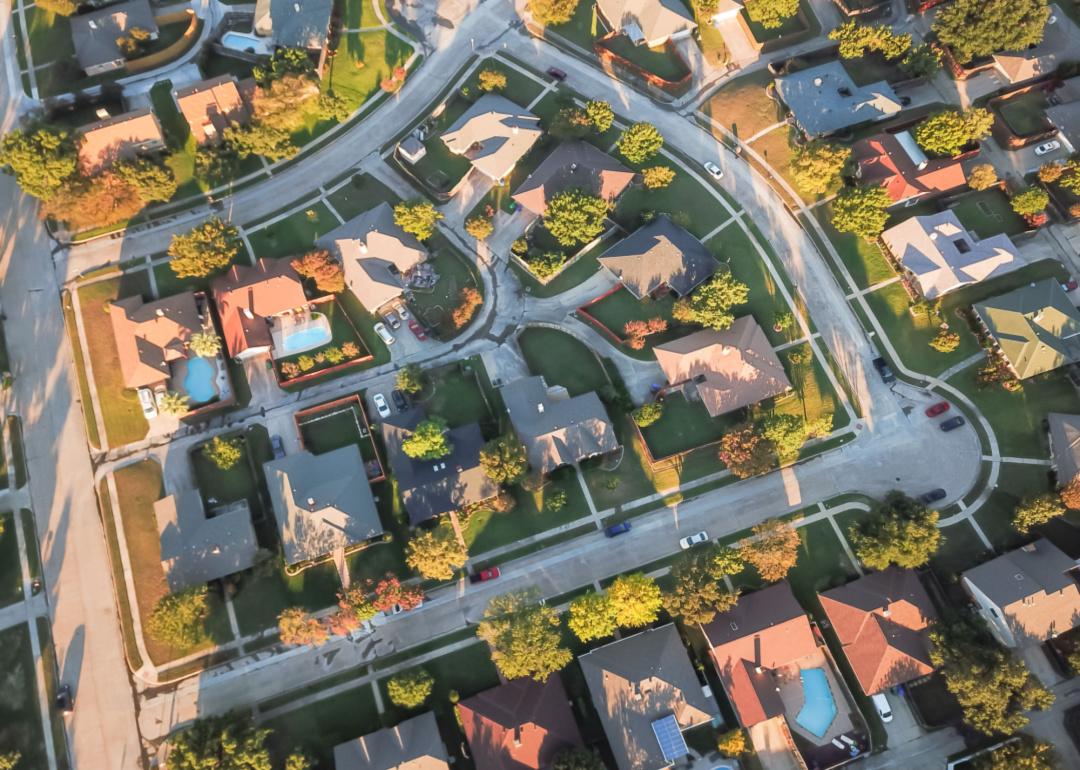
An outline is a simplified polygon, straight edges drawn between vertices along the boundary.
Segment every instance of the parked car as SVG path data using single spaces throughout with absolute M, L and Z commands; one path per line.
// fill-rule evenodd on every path
M 148 388 L 139 388 L 137 391 L 139 401 L 144 417 L 148 419 L 152 419 L 156 417 L 158 413 L 153 395 Z
M 55 701 L 56 708 L 65 714 L 72 714 L 74 707 L 74 697 L 69 684 L 62 684 L 59 688 L 56 694 Z
M 893 717 L 892 711 L 886 696 L 884 693 L 877 693 L 871 698 L 875 708 L 882 722 L 887 723 L 892 721 Z
M 940 423 L 939 427 L 944 432 L 948 432 L 965 425 L 965 419 L 961 416 L 955 416 Z
M 555 80 L 559 82 L 565 81 L 567 77 L 567 73 L 555 67 L 549 67 L 546 72 L 549 76 Z
M 926 417 L 935 417 L 944 413 L 950 409 L 950 404 L 944 401 L 932 405 L 925 410 Z
M 376 393 L 372 399 L 375 406 L 380 417 L 385 419 L 391 415 L 391 410 L 386 400 L 385 396 L 381 393 Z
M 395 338 L 386 327 L 383 323 L 376 323 L 373 328 L 375 332 L 386 345 L 391 345 L 395 342 Z
M 272 449 L 274 459 L 280 459 L 286 456 L 286 452 L 281 438 L 278 434 L 271 437 Z
M 873 365 L 878 372 L 882 380 L 887 384 L 895 382 L 896 378 L 895 375 L 884 358 L 879 356 L 873 360 Z
M 401 321 L 407 322 L 410 320 L 411 316 L 408 309 L 404 303 L 399 303 L 395 308 L 397 315 Z
M 501 575 L 500 569 L 496 566 L 481 570 L 469 576 L 470 583 L 475 584 L 481 583 L 496 579 Z
M 680 539 L 679 544 L 681 549 L 686 550 L 697 544 L 707 542 L 709 538 L 706 531 L 700 531 L 696 533 Z
M 416 319 L 409 319 L 407 325 L 410 330 L 418 340 L 422 341 L 426 339 L 426 333 L 424 329 Z
M 604 532 L 607 537 L 612 538 L 617 537 L 617 536 L 631 531 L 632 527 L 631 523 L 628 521 L 623 522 L 611 525 L 605 528 Z
M 408 400 L 405 394 L 400 390 L 394 389 L 391 394 L 392 400 L 395 406 L 398 410 L 403 412 L 409 408 Z
M 724 174 L 723 170 L 715 163 L 711 161 L 707 161 L 702 164 L 704 168 L 715 180 L 719 180 L 723 178 Z
M 396 330 L 401 327 L 401 322 L 397 316 L 391 309 L 382 313 L 381 317 L 386 325 Z
M 918 499 L 923 505 L 929 505 L 945 498 L 947 494 L 944 489 L 938 488 L 919 496 Z
M 1080 283 L 1074 278 L 1070 278 L 1068 281 L 1061 284 L 1063 290 L 1067 292 L 1073 291 L 1080 287 Z
M 1057 140 L 1050 140 L 1035 147 L 1034 151 L 1036 156 L 1042 156 L 1061 148 L 1061 143 Z

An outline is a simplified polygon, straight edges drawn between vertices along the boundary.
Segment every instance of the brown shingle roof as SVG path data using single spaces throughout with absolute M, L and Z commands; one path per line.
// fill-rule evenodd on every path
M 138 154 L 164 148 L 164 139 L 160 125 L 155 115 L 147 108 L 126 113 L 90 124 L 79 129 L 80 141 L 78 155 L 80 169 L 86 174 L 93 174 L 112 165 L 118 161 L 134 159 Z
M 170 375 L 170 362 L 188 357 L 187 343 L 191 335 L 202 330 L 202 323 L 199 317 L 194 293 L 187 292 L 150 303 L 144 303 L 141 295 L 115 300 L 109 309 L 124 385 L 129 388 L 150 387 L 166 382 Z
M 198 145 L 219 142 L 226 127 L 235 123 L 246 123 L 250 116 L 249 108 L 244 99 L 236 77 L 231 75 L 223 75 L 217 78 L 201 81 L 181 89 L 174 89 L 173 97 L 179 110 L 188 124 L 191 134 Z
M 226 345 L 231 356 L 236 356 L 249 348 L 269 346 L 272 342 L 267 319 L 286 310 L 304 306 L 307 302 L 301 281 L 287 259 L 273 260 L 261 259 L 252 267 L 233 265 L 227 273 L 211 282 L 212 292 L 221 322 Z
M 541 216 L 545 213 L 548 201 L 556 194 L 565 190 L 578 188 L 609 201 L 614 201 L 633 180 L 635 174 L 609 155 L 583 141 L 575 141 L 562 144 L 551 153 L 526 179 L 512 196 L 515 201 L 537 216 Z

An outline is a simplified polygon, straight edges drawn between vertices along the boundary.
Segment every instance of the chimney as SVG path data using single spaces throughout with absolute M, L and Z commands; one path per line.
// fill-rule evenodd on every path
M 881 615 L 886 618 L 891 616 L 890 604 L 884 604 Z
M 519 747 L 522 745 L 521 736 L 521 725 L 514 726 L 513 740 L 513 744 L 515 747 Z
M 358 241 L 359 246 L 359 250 L 361 254 L 368 254 L 368 249 L 364 241 Z
M 307 497 L 307 503 L 309 510 L 313 511 L 315 510 L 316 500 L 312 497 Z
M 761 674 L 763 671 L 762 666 L 758 665 L 754 669 L 756 674 Z
M 512 127 L 512 134 L 516 135 L 519 134 L 519 126 L 516 125 Z
M 160 318 L 164 317 L 165 313 L 163 309 L 158 307 L 155 311 L 155 315 Z
M 537 411 L 539 414 L 543 414 L 545 410 L 544 404 L 542 403 L 538 403 L 537 406 Z

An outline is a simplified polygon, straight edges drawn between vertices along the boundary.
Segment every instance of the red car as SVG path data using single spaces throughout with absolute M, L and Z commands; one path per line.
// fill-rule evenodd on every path
M 470 576 L 470 582 L 474 584 L 490 581 L 500 577 L 501 573 L 499 567 L 492 567 L 490 568 L 484 569 Z
M 944 413 L 950 409 L 950 404 L 944 401 L 933 405 L 926 409 L 925 413 L 927 417 L 935 417 Z
M 426 334 L 422 326 L 414 319 L 409 319 L 408 324 L 409 328 L 418 340 L 422 341 L 426 339 Z

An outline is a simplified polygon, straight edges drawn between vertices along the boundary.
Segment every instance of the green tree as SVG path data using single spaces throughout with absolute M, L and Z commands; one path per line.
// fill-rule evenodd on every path
M 543 224 L 560 245 L 567 247 L 588 243 L 604 231 L 604 223 L 611 205 L 601 198 L 587 193 L 580 189 L 568 189 L 555 194 L 549 200 L 543 220 Z
M 826 415 L 820 420 L 809 423 L 797 415 L 775 412 L 770 412 L 760 420 L 759 429 L 762 436 L 771 443 L 778 458 L 783 462 L 795 459 L 809 438 L 821 435 L 826 435 L 832 430 L 832 414 Z
M 170 770 L 271 770 L 272 764 L 266 741 L 272 731 L 265 728 L 256 728 L 251 718 L 235 714 L 198 720 L 189 728 L 170 739 L 166 763 Z
M 181 416 L 187 413 L 190 408 L 190 400 L 189 396 L 173 391 L 169 391 L 164 394 L 161 399 L 159 405 L 159 410 L 166 415 L 175 416 Z
M 465 221 L 464 228 L 467 233 L 479 241 L 483 241 L 490 237 L 494 231 L 494 226 L 492 220 L 487 217 L 481 215 L 477 215 L 469 218 Z
M 528 0 L 527 6 L 530 14 L 537 23 L 546 26 L 565 24 L 571 20 L 577 7 L 579 0 Z
M 569 748 L 562 751 L 553 758 L 552 770 L 606 770 L 606 766 L 595 751 L 583 748 Z
M 872 515 L 848 532 L 850 543 L 861 562 L 871 569 L 884 570 L 892 563 L 902 568 L 916 568 L 925 565 L 939 548 L 942 542 L 942 537 L 937 525 L 939 516 L 936 511 L 928 510 L 925 505 L 897 491 L 892 491 L 874 510 Z
M 941 56 L 938 50 L 926 43 L 911 47 L 901 62 L 901 67 L 907 75 L 913 78 L 931 78 L 941 69 Z
M 427 377 L 421 367 L 416 364 L 408 364 L 398 371 L 395 377 L 395 387 L 403 392 L 407 394 L 414 395 L 421 392 L 426 385 L 427 381 Z
M 694 323 L 720 331 L 729 328 L 734 321 L 733 308 L 746 303 L 749 296 L 749 287 L 740 281 L 728 270 L 716 274 L 708 281 L 702 284 L 688 297 L 684 297 L 677 302 L 674 309 L 674 319 L 684 323 Z
M 609 130 L 613 124 L 614 120 L 614 114 L 610 104 L 608 102 L 600 100 L 591 100 L 585 104 L 585 112 L 589 122 L 597 133 L 603 133 Z
M 418 531 L 410 538 L 406 550 L 406 563 L 423 577 L 438 580 L 449 580 L 453 578 L 456 571 L 465 565 L 468 557 L 466 549 L 453 532 L 442 527 L 434 530 Z
M 528 459 L 525 447 L 521 441 L 511 432 L 487 442 L 480 452 L 479 461 L 486 476 L 493 481 L 500 484 L 514 484 L 519 482 L 525 477 L 528 466 Z
M 435 460 L 449 455 L 453 449 L 452 444 L 447 440 L 446 433 L 448 426 L 446 420 L 437 416 L 432 416 L 417 424 L 413 431 L 402 443 L 402 451 L 408 456 L 414 459 L 427 460 Z
M 79 4 L 73 0 L 42 0 L 38 2 L 34 5 L 41 10 L 61 16 L 71 16 L 77 12 Z M 0 768 L 4 768 L 1 764 Z
M 746 423 L 734 428 L 722 436 L 718 456 L 736 478 L 747 478 L 767 472 L 775 467 L 776 456 L 773 446 L 764 438 L 753 424 Z
M 799 0 L 746 0 L 744 7 L 750 20 L 760 24 L 766 29 L 778 29 L 783 25 L 784 21 L 793 17 L 798 13 Z
M 296 749 L 286 758 L 283 770 L 313 770 L 315 767 L 315 760 L 309 755 L 301 749 Z
M 506 88 L 507 84 L 507 77 L 505 73 L 499 69 L 487 68 L 480 71 L 478 75 L 478 87 L 484 92 L 500 91 Z
M 416 200 L 411 202 L 402 202 L 394 205 L 394 222 L 406 232 L 411 234 L 421 241 L 427 240 L 435 233 L 437 222 L 445 217 L 436 209 L 433 204 L 427 201 Z
M 797 147 L 793 152 L 790 166 L 793 179 L 800 190 L 811 195 L 822 195 L 838 183 L 849 162 L 851 154 L 850 148 L 822 141 L 813 141 Z
M 839 42 L 839 53 L 841 57 L 849 59 L 862 57 L 868 50 L 881 53 L 886 59 L 892 60 L 903 56 L 911 47 L 912 40 L 910 34 L 896 34 L 890 25 L 866 25 L 853 20 L 849 20 L 829 32 L 829 39 Z
M 663 402 L 659 401 L 651 401 L 639 407 L 632 412 L 632 418 L 638 427 L 645 428 L 655 423 L 662 417 L 663 411 Z
M 554 138 L 563 141 L 579 139 L 587 135 L 592 129 L 587 112 L 571 102 L 560 107 L 550 127 L 549 132 Z
M 529 257 L 526 263 L 529 269 L 534 275 L 543 280 L 555 275 L 562 269 L 566 262 L 566 255 L 560 252 L 550 251 Z
M 870 187 L 845 187 L 835 198 L 832 205 L 832 224 L 838 231 L 852 233 L 870 241 L 875 240 L 882 232 L 888 219 L 887 208 L 893 204 L 887 191 L 878 185 Z
M 559 632 L 560 623 L 559 616 L 553 608 L 538 604 L 532 595 L 526 592 L 518 592 L 495 597 L 488 603 L 477 631 L 478 637 L 489 644 L 492 651 L 492 660 L 503 676 L 509 679 L 528 677 L 543 682 L 553 673 L 565 667 L 573 658 L 571 652 L 563 646 Z
M 307 75 L 314 72 L 314 64 L 305 50 L 298 48 L 278 48 L 266 64 L 253 69 L 252 75 L 259 85 L 265 87 L 276 81 L 288 76 Z
M 993 122 L 993 115 L 985 108 L 973 108 L 963 112 L 955 110 L 944 110 L 928 117 L 915 127 L 913 135 L 918 145 L 927 152 L 951 157 L 960 154 L 968 145 L 989 135 Z
M 21 753 L 13 750 L 0 753 L 0 770 L 15 770 L 21 759 Z M 582 768 L 582 770 L 589 770 L 586 768 Z M 597 770 L 603 770 L 601 767 Z
M 354 621 L 349 625 L 355 628 L 374 617 L 378 613 L 371 596 L 370 587 L 366 582 L 361 584 L 355 584 L 343 592 L 338 594 L 338 606 L 340 612 L 350 617 Z
M 703 549 L 697 548 L 684 555 L 672 568 L 671 575 L 673 586 L 664 598 L 664 605 L 669 614 L 689 624 L 711 622 L 717 612 L 724 612 L 735 606 L 739 593 L 727 590 L 723 582 L 724 573 L 718 567 L 715 557 L 716 547 Z
M 993 165 L 988 163 L 973 165 L 968 175 L 968 186 L 973 190 L 979 191 L 988 189 L 998 183 L 998 177 L 995 169 Z
M 1051 493 L 1045 493 L 1025 498 L 1016 508 L 1013 520 L 1014 527 L 1021 533 L 1026 534 L 1033 528 L 1039 526 L 1064 515 L 1067 509 L 1058 495 Z
M 174 235 L 168 248 L 167 253 L 170 258 L 169 266 L 178 278 L 201 278 L 226 267 L 238 256 L 243 245 L 236 227 L 225 223 L 217 218 L 211 218 L 184 234 Z
M 178 650 L 188 650 L 203 642 L 206 638 L 205 623 L 209 613 L 207 602 L 207 588 L 204 584 L 179 593 L 168 594 L 160 599 L 155 605 L 151 613 L 148 625 L 148 630 L 153 638 Z
M 211 358 L 217 355 L 222 348 L 222 342 L 220 337 L 212 331 L 205 331 L 193 333 L 189 339 L 188 344 L 190 351 L 199 357 L 207 358 Z
M 322 120 L 331 120 L 338 123 L 345 122 L 351 115 L 353 111 L 351 103 L 343 97 L 330 90 L 320 95 L 317 103 L 318 117 Z
M 261 120 L 254 120 L 248 124 L 228 126 L 224 132 L 224 138 L 230 149 L 243 159 L 253 155 L 263 157 L 272 162 L 276 162 L 294 156 L 300 148 L 292 142 L 291 132 L 286 128 L 272 125 Z
M 1013 195 L 1010 201 L 1011 208 L 1019 215 L 1025 217 L 1033 217 L 1043 213 L 1049 204 L 1049 195 L 1044 189 L 1036 187 L 1030 187 Z
M 725 757 L 736 758 L 747 752 L 746 735 L 745 731 L 739 728 L 735 728 L 717 737 L 717 749 Z
M 424 704 L 430 696 L 434 687 L 435 680 L 429 672 L 423 668 L 418 667 L 396 674 L 387 681 L 387 693 L 391 702 L 396 705 L 406 709 L 415 709 Z
M 642 170 L 642 178 L 644 186 L 650 190 L 663 189 L 669 186 L 675 178 L 675 171 L 668 166 L 660 165 L 659 166 L 649 167 Z
M 610 586 L 607 593 L 615 623 L 622 628 L 639 628 L 647 625 L 656 620 L 663 605 L 663 598 L 660 588 L 653 579 L 642 573 L 633 573 L 619 576 Z
M 113 170 L 123 181 L 132 187 L 145 202 L 161 202 L 170 200 L 175 194 L 177 189 L 177 181 L 171 169 L 158 163 L 145 159 L 139 159 L 117 164 Z
M 1021 51 L 1042 41 L 1045 27 L 1050 14 L 1046 0 L 957 0 L 939 10 L 931 28 L 941 43 L 951 48 L 958 61 L 963 63 L 1001 51 Z
M 590 591 L 570 601 L 567 624 L 569 628 L 583 643 L 612 636 L 617 628 L 611 603 L 608 596 L 594 591 Z
M 638 164 L 646 161 L 658 153 L 664 144 L 664 138 L 657 128 L 648 122 L 638 122 L 631 125 L 621 133 L 616 145 L 618 150 L 630 163 Z
M 222 471 L 227 471 L 235 467 L 243 458 L 243 444 L 241 439 L 237 438 L 228 439 L 219 435 L 214 437 L 202 446 L 202 453 L 204 457 Z
M 781 520 L 773 518 L 766 520 L 752 527 L 752 536 L 744 540 L 740 543 L 738 552 L 743 561 L 753 566 L 767 583 L 784 579 L 797 562 L 799 549 L 801 541 L 798 533 L 793 526 Z
M 567 503 L 568 497 L 566 491 L 560 488 L 556 488 L 545 495 L 543 501 L 543 511 L 547 512 L 556 513 L 564 509 Z
M 971 762 L 972 770 L 1056 770 L 1061 766 L 1052 745 L 1041 741 L 1037 741 L 1026 735 L 1021 735 L 1018 740 L 1012 741 L 989 752 L 975 757 Z
M 0 165 L 11 169 L 21 189 L 29 195 L 46 201 L 62 188 L 67 180 L 75 174 L 77 165 L 77 154 L 74 142 L 66 131 L 43 126 L 9 132 L 0 141 Z

